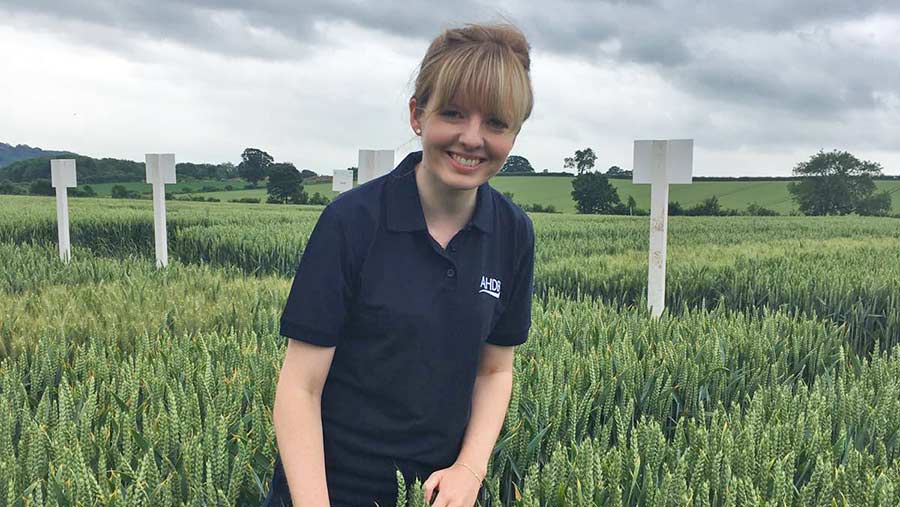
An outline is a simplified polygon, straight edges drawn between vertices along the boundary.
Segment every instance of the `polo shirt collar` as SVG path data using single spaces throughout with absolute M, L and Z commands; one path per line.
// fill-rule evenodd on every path
M 386 225 L 389 230 L 398 231 L 406 231 L 427 230 L 427 226 L 422 208 L 415 177 L 415 167 L 422 159 L 422 150 L 408 154 L 400 164 L 388 174 L 386 185 Z M 486 233 L 493 232 L 494 213 L 493 202 L 489 185 L 487 181 L 477 188 L 476 209 L 469 223 Z

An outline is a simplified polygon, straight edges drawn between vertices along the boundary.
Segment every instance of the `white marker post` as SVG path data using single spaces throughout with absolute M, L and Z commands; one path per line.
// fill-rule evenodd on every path
M 353 188 L 353 171 L 349 169 L 335 169 L 333 175 L 332 191 L 343 192 Z
M 367 182 L 390 172 L 394 167 L 394 150 L 361 150 L 359 152 L 358 175 L 358 184 L 361 185 Z
M 693 140 L 638 140 L 634 141 L 633 170 L 633 184 L 651 184 L 651 217 L 648 280 L 648 306 L 653 316 L 660 317 L 665 305 L 665 287 L 668 199 L 668 184 L 690 184 L 692 180 L 692 164 Z
M 167 266 L 168 262 L 165 203 L 165 183 L 176 183 L 175 172 L 175 155 L 171 154 L 146 154 L 145 162 L 146 170 L 146 182 L 152 184 L 153 192 L 156 265 L 158 269 Z
M 57 215 L 58 231 L 58 238 L 60 258 L 63 262 L 68 263 L 71 257 L 68 205 L 67 196 L 67 187 L 76 187 L 76 161 L 73 159 L 53 159 L 51 162 L 51 184 L 56 190 Z

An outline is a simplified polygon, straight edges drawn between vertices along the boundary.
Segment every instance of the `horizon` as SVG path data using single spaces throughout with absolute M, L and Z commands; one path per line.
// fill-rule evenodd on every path
M 748 175 L 713 175 L 693 174 L 692 178 L 800 178 L 801 176 L 789 175 L 770 175 L 766 174 Z M 114 157 L 94 156 L 68 150 L 54 149 L 47 149 L 42 147 L 29 145 L 25 143 L 12 144 L 0 140 L 0 144 L 4 144 L 13 148 L 21 146 L 32 149 L 39 149 L 43 151 L 65 151 L 80 156 L 86 156 L 93 159 L 112 158 L 118 159 Z M 217 165 L 227 163 L 231 163 L 237 166 L 240 162 L 239 158 L 237 162 L 231 161 L 218 161 L 220 162 L 188 160 L 178 161 L 176 152 L 176 165 L 181 163 Z M 299 167 L 291 161 L 275 159 L 275 162 L 287 162 L 293 164 L 298 171 L 309 170 L 315 172 L 319 177 L 326 176 L 332 177 L 334 174 L 322 174 L 306 167 Z M 596 166 L 591 171 L 596 172 L 605 173 L 611 166 L 619 164 L 614 164 L 606 167 Z M 556 173 L 569 172 L 574 175 L 577 174 L 577 170 L 548 170 L 549 173 Z M 900 173 L 896 174 L 886 172 L 886 170 L 881 173 L 881 177 L 900 177 Z M 124 159 L 119 159 L 137 163 L 145 163 L 139 160 Z M 534 168 L 534 174 L 539 174 L 543 172 L 543 169 Z M 619 165 L 621 169 L 631 171 L 631 167 L 624 167 Z M 0 167 L 0 171 L 12 164 L 13 162 Z M 406 153 L 400 155 L 399 160 L 402 160 Z M 356 166 L 348 166 L 348 168 Z

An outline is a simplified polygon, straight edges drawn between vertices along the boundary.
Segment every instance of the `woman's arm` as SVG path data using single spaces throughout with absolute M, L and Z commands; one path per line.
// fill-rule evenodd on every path
M 474 387 L 470 420 L 465 433 L 462 447 L 457 460 L 475 469 L 483 479 L 486 473 L 488 462 L 502 427 L 507 412 L 511 394 L 513 378 L 514 346 L 499 346 L 486 343 L 482 346 L 481 357 Z
M 335 347 L 323 347 L 290 338 L 279 378 L 273 409 L 273 421 L 277 443 L 293 504 L 306 507 L 329 507 L 324 461 L 324 451 L 321 415 L 321 394 L 334 353 Z

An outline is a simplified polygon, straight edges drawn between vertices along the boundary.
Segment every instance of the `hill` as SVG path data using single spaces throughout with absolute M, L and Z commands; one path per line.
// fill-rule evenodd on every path
M 36 147 L 31 147 L 27 145 L 21 144 L 15 146 L 0 142 L 0 169 L 20 160 L 26 160 L 41 157 L 54 157 L 62 155 L 75 155 L 70 152 L 64 151 L 46 150 Z
M 145 181 L 145 163 L 125 159 L 105 158 L 100 159 L 64 152 L 57 152 L 69 158 L 74 158 L 76 162 L 77 183 L 83 184 Z M 0 181 L 26 184 L 41 178 L 50 179 L 50 160 L 60 155 L 44 155 L 39 157 L 15 162 L 6 167 L 0 168 Z M 188 162 L 176 163 L 176 172 L 180 178 L 223 180 L 236 176 L 236 168 L 232 163 L 210 164 L 197 164 Z

